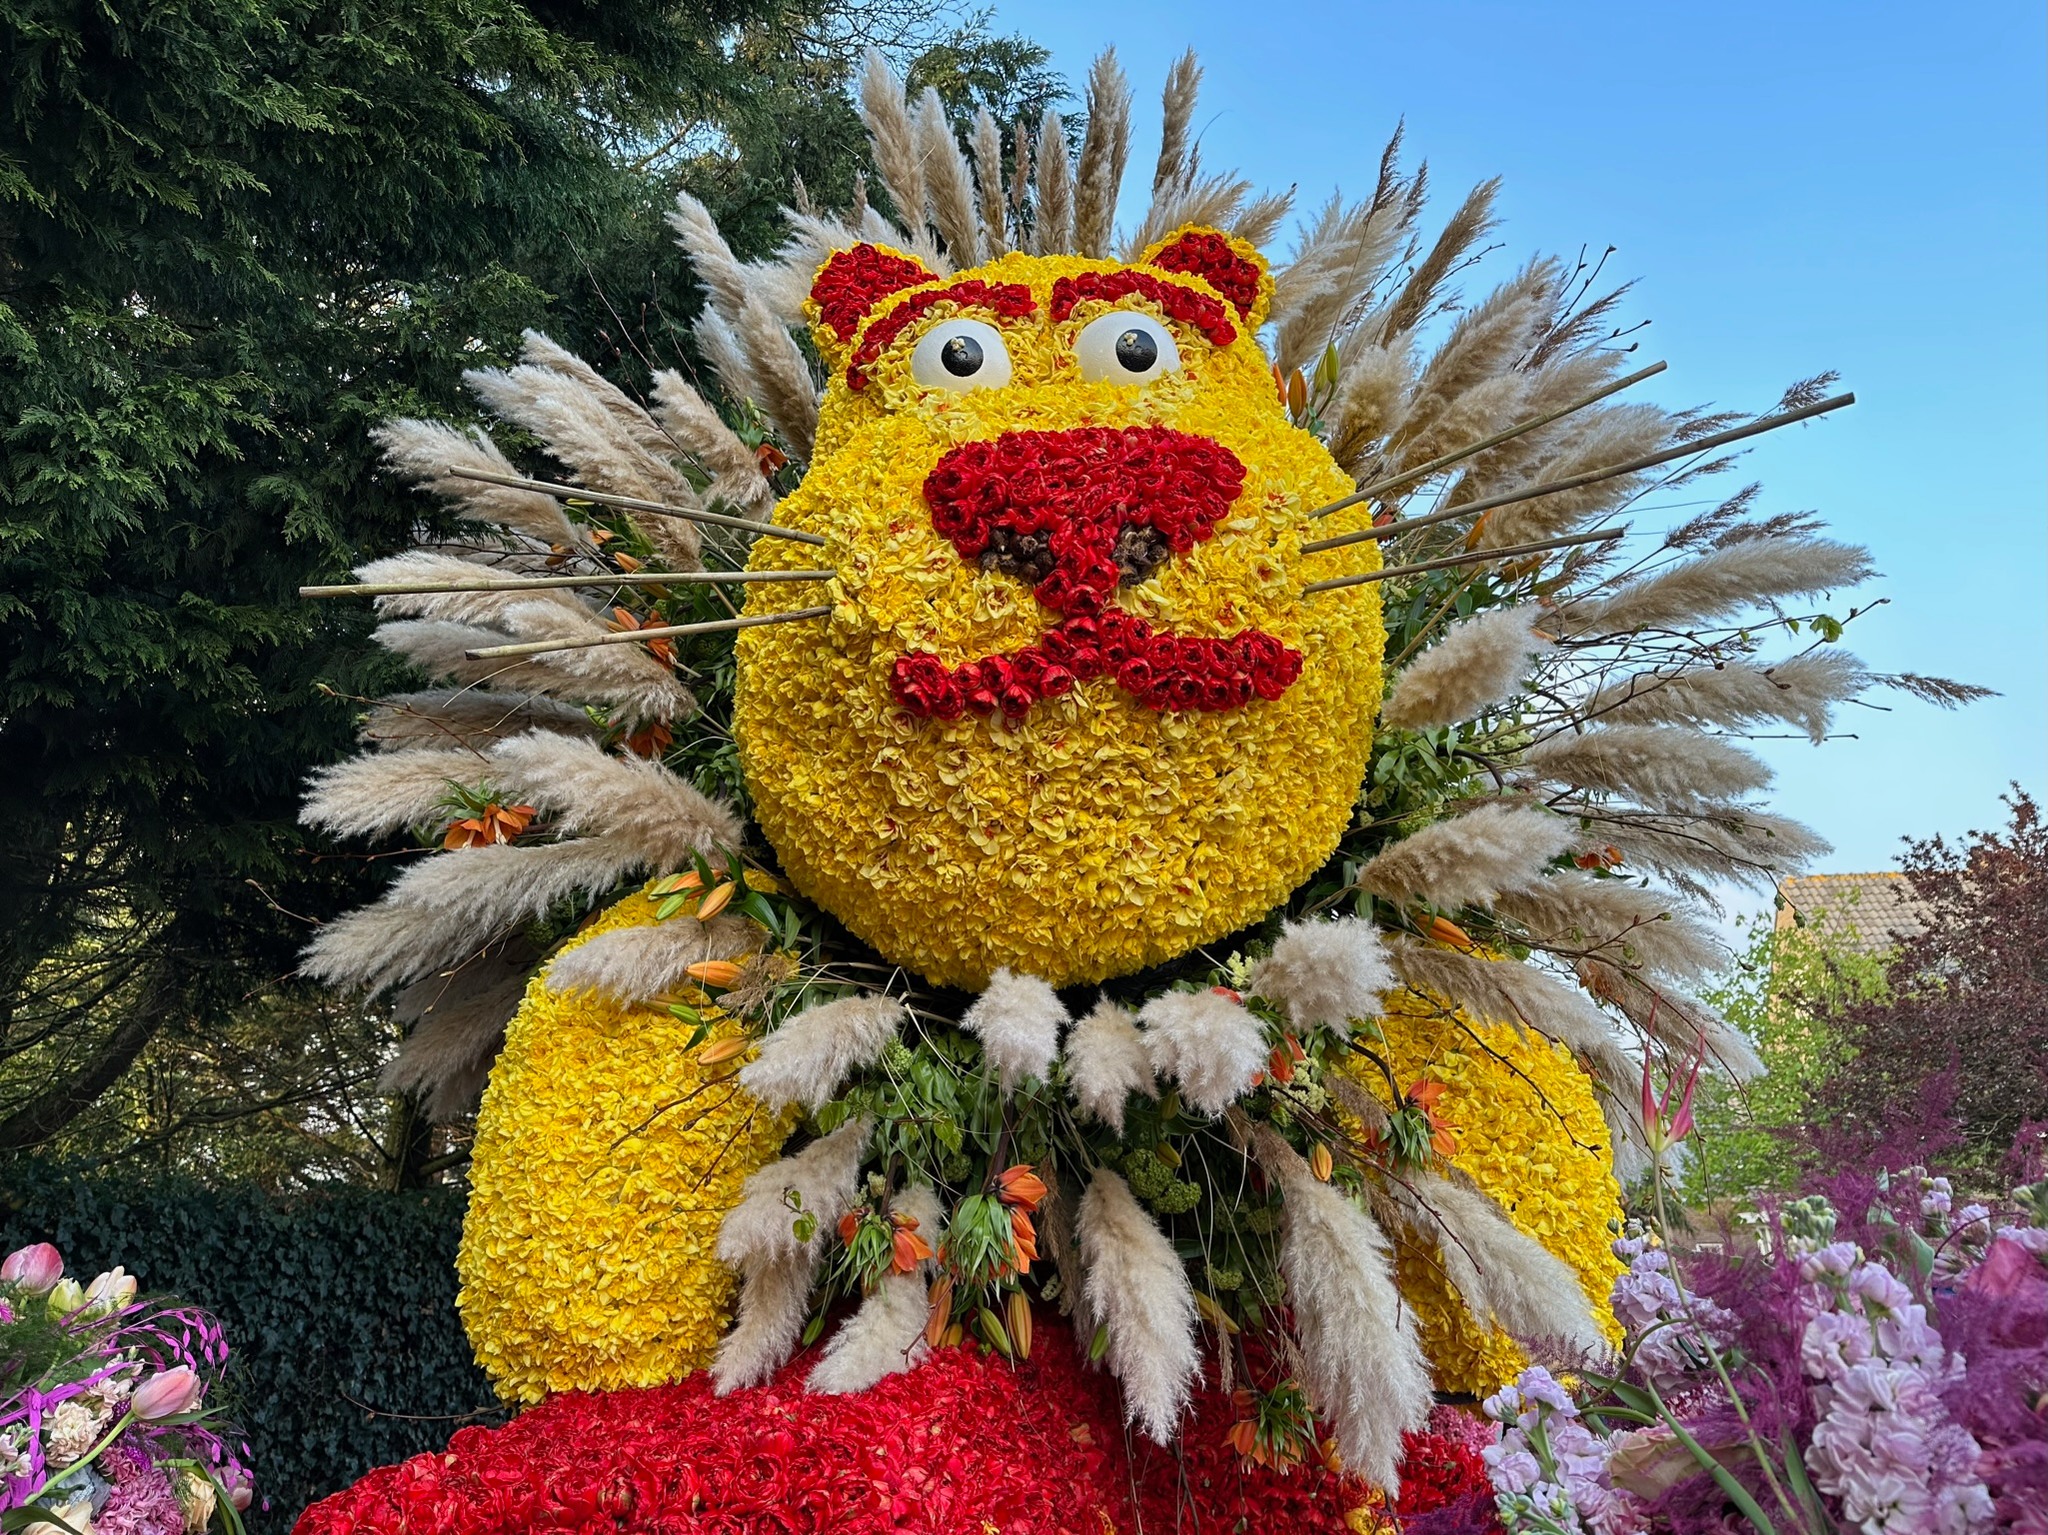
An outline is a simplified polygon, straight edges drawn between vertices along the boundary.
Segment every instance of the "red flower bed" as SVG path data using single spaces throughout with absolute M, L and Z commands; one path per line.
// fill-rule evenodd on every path
M 967 1348 L 944 1349 L 919 1368 L 852 1397 L 813 1396 L 802 1385 L 813 1358 L 801 1355 L 771 1384 L 717 1399 L 703 1375 L 673 1387 L 553 1398 L 501 1428 L 459 1430 L 446 1452 L 379 1469 L 303 1514 L 296 1535 L 503 1535 L 531 1531 L 573 1531 L 583 1535 L 693 1535 L 697 1532 L 925 1532 L 968 1535 L 1107 1535 L 1113 1531 L 1248 1528 L 1266 1535 L 1343 1532 L 1346 1512 L 1368 1501 L 1368 1489 L 1311 1466 L 1284 1475 L 1245 1467 L 1225 1442 L 1233 1411 L 1213 1390 L 1200 1398 L 1177 1454 L 1126 1436 L 1113 1380 L 1080 1364 L 1066 1328 L 1042 1322 L 1032 1360 L 1014 1366 Z

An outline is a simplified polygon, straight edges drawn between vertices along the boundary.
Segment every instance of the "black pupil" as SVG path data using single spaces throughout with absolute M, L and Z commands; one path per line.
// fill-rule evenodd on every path
M 984 362 L 983 348 L 974 338 L 962 335 L 952 337 L 945 342 L 941 352 L 941 362 L 945 369 L 955 377 L 968 378 L 979 372 Z
M 1149 370 L 1158 360 L 1158 347 L 1155 339 L 1144 330 L 1133 328 L 1122 333 L 1117 339 L 1115 353 L 1119 364 L 1128 371 L 1139 373 Z

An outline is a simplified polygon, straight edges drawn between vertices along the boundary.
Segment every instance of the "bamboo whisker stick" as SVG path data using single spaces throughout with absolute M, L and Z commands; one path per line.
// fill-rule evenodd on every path
M 698 523 L 821 546 L 828 542 L 823 536 L 752 520 L 713 512 L 682 508 L 637 498 L 578 487 L 471 469 L 451 468 L 445 472 L 454 477 L 550 495 L 558 499 L 584 501 L 692 521 Z
M 1366 541 L 1379 541 L 1454 519 L 1475 516 L 1496 508 L 1579 488 L 1696 455 L 1730 443 L 1802 421 L 1856 403 L 1851 392 L 1636 459 L 1419 517 L 1304 544 L 1300 552 L 1310 553 L 1339 548 Z
M 510 644 L 467 650 L 464 655 L 471 660 L 509 659 L 560 651 L 590 648 L 597 646 L 739 630 L 775 624 L 812 620 L 829 616 L 833 609 L 828 604 L 799 610 L 677 625 L 620 630 L 600 636 L 564 641 L 553 640 Z
M 1303 595 L 1373 583 L 1417 573 L 1468 565 L 1482 564 L 1504 559 L 1619 538 L 1627 533 L 1626 527 L 1616 526 L 1573 535 L 1487 550 L 1479 550 L 1408 564 L 1382 568 L 1376 571 L 1312 583 L 1303 589 Z
M 1666 370 L 1668 365 L 1660 360 L 1552 412 L 1514 424 L 1497 433 L 1411 469 L 1362 487 L 1352 494 L 1307 513 L 1310 519 L 1320 518 L 1398 489 L 1586 408 Z
M 502 578 L 482 577 L 473 580 L 370 583 L 300 587 L 301 598 L 361 597 L 472 592 L 501 592 L 622 586 L 686 585 L 823 580 L 834 578 L 836 571 L 825 569 L 716 572 L 620 572 L 603 577 L 579 576 Z

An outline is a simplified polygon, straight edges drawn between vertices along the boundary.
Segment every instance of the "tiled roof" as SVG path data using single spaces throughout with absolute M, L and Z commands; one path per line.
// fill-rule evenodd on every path
M 1825 941 L 1865 954 L 1889 949 L 1924 928 L 1923 909 L 1905 875 L 1894 872 L 1802 875 L 1781 880 L 1775 926 L 1781 930 L 1797 926 L 1813 931 Z

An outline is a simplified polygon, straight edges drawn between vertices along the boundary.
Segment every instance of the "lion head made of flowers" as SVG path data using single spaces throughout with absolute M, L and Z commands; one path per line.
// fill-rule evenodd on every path
M 810 472 L 778 510 L 777 523 L 824 537 L 832 581 L 755 587 L 749 613 L 831 603 L 829 620 L 755 628 L 740 636 L 735 734 L 761 825 L 796 885 L 888 958 L 939 982 L 978 987 L 1004 965 L 1062 984 L 1097 980 L 1168 960 L 1259 918 L 1327 859 L 1352 814 L 1380 695 L 1383 634 L 1374 584 L 1303 595 L 1309 583 L 1374 569 L 1372 544 L 1304 555 L 1303 542 L 1358 526 L 1366 507 L 1311 523 L 1308 512 L 1354 489 L 1317 439 L 1290 419 L 1256 337 L 1272 296 L 1264 259 L 1240 239 L 1190 227 L 1150 246 L 1136 262 L 1014 254 L 941 278 L 905 254 L 869 244 L 835 253 L 819 271 L 805 313 L 830 372 Z M 761 539 L 755 569 L 814 565 L 817 548 Z

